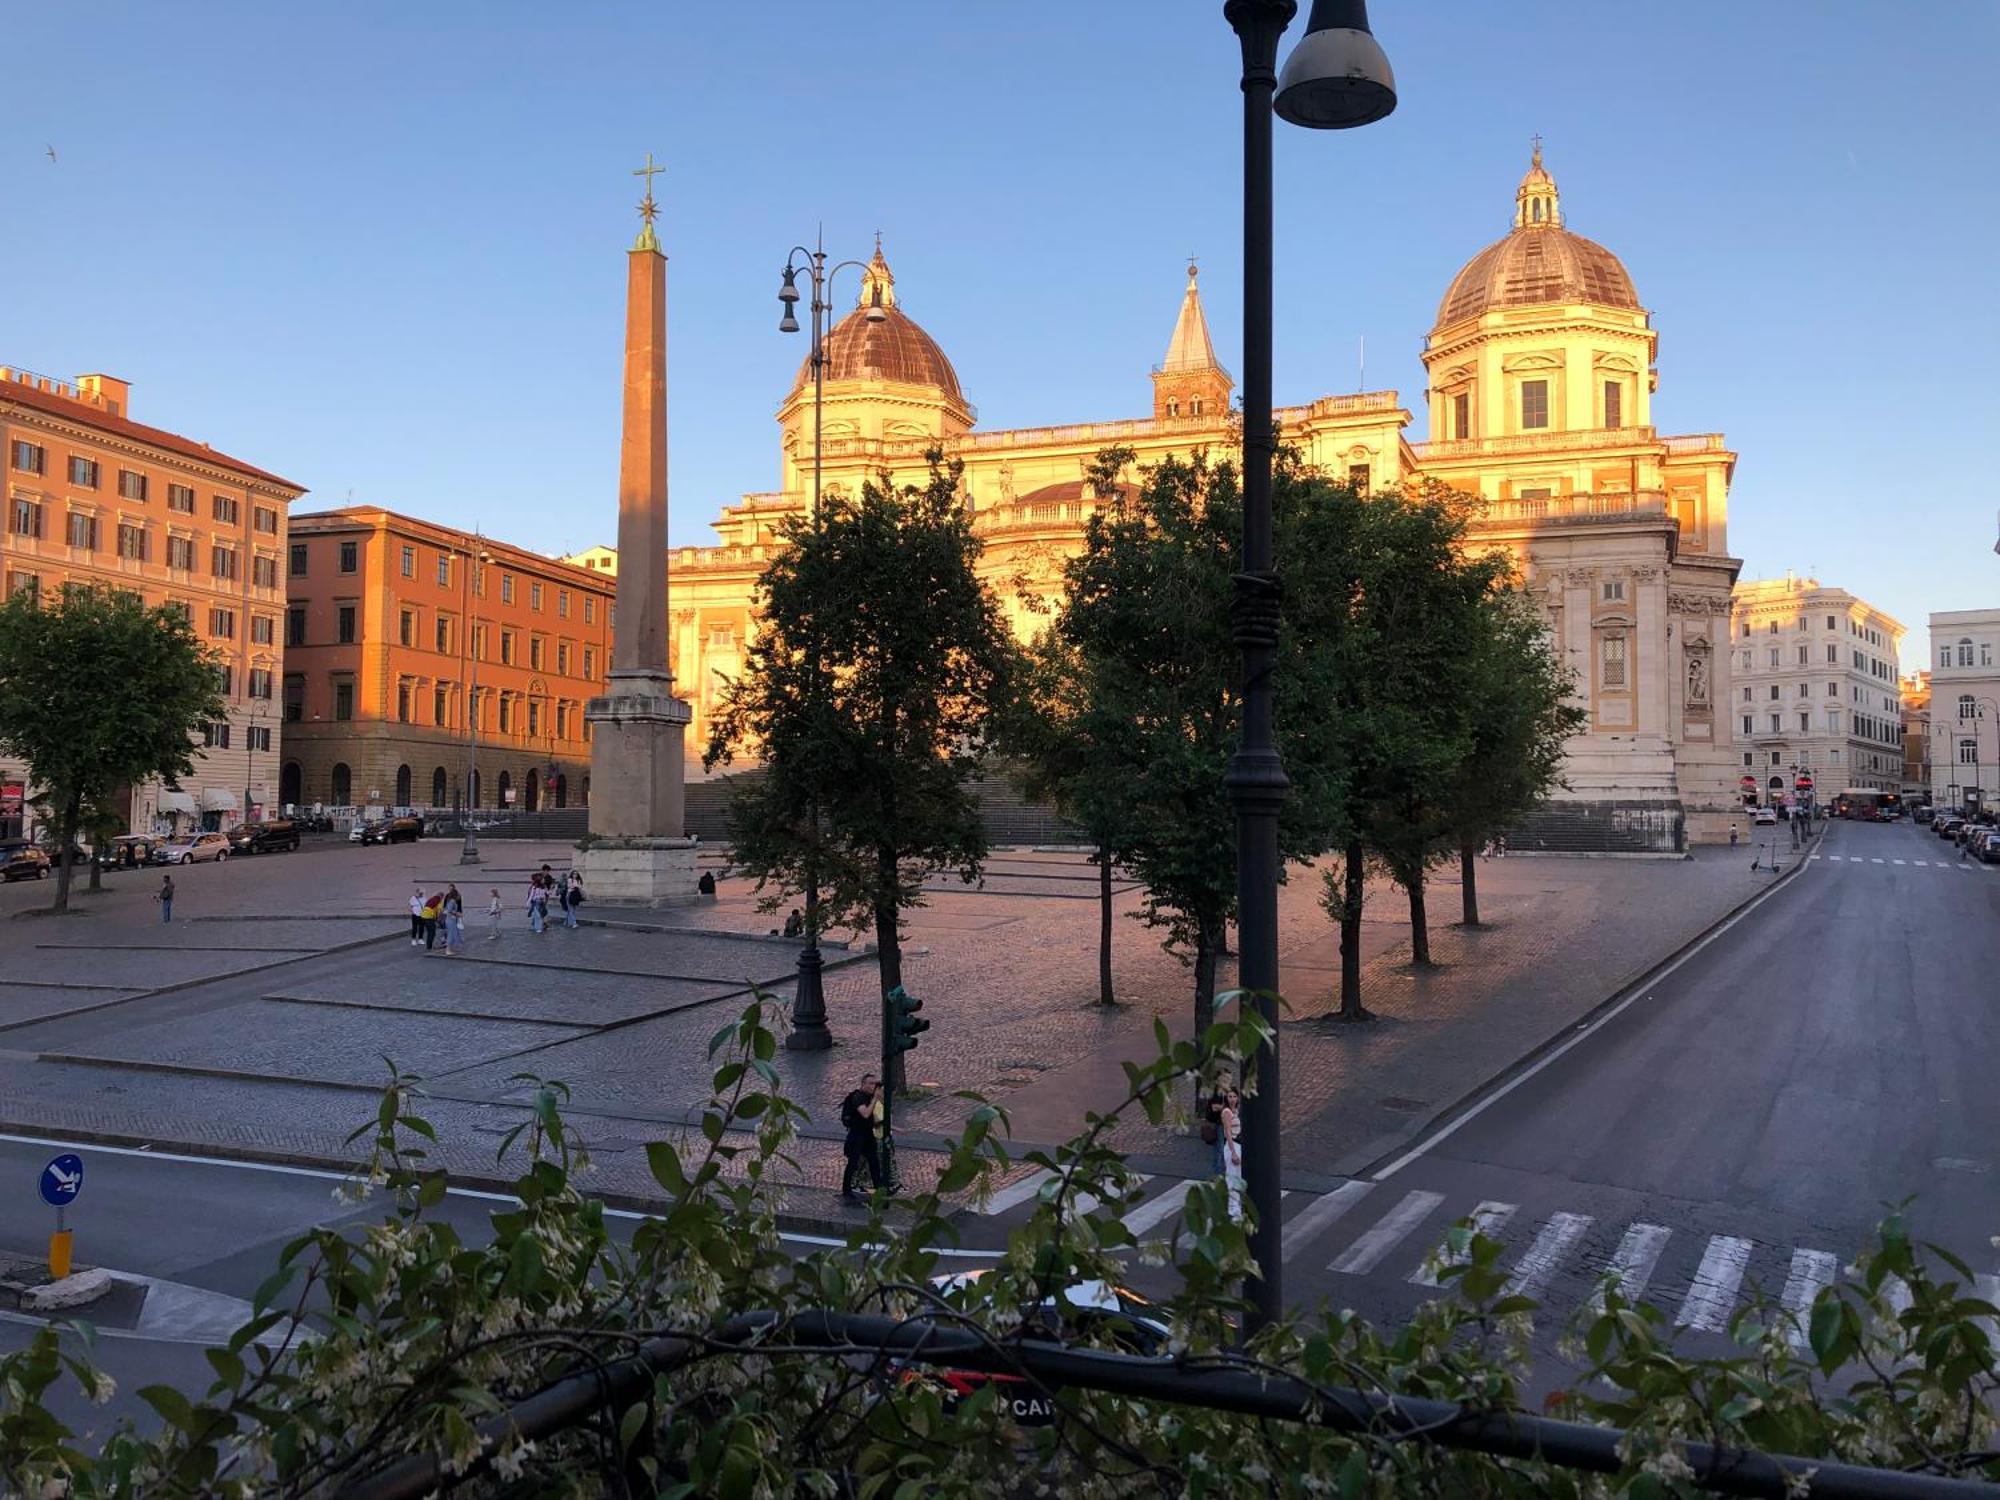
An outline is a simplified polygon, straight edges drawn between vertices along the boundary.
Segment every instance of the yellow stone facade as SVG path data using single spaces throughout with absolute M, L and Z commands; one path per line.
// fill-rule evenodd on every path
M 1486 500 L 1477 537 L 1514 554 L 1572 670 L 1591 721 L 1570 747 L 1567 797 L 1637 809 L 1685 810 L 1691 837 L 1722 836 L 1735 782 L 1728 716 L 1730 591 L 1740 564 L 1727 553 L 1727 496 L 1735 457 L 1718 433 L 1664 437 L 1651 424 L 1658 334 L 1615 255 L 1564 228 L 1560 198 L 1538 151 L 1517 193 L 1514 228 L 1455 277 L 1424 346 L 1430 441 L 1410 441 L 1411 413 L 1393 390 L 1321 398 L 1275 412 L 1284 438 L 1323 471 L 1379 489 L 1433 477 Z M 1097 452 L 1114 443 L 1132 448 L 1141 467 L 1171 453 L 1231 446 L 1231 378 L 1213 352 L 1192 266 L 1166 356 L 1155 370 L 1149 417 L 983 432 L 948 359 L 903 309 L 879 245 L 854 310 L 828 335 L 822 483 L 849 491 L 884 469 L 901 482 L 922 479 L 925 450 L 937 444 L 964 462 L 964 493 L 986 547 L 983 567 L 1020 634 L 1029 635 L 1043 618 L 1017 598 L 1017 578 L 1052 596 L 1095 502 L 1082 477 Z M 740 672 L 752 630 L 752 592 L 780 522 L 811 503 L 813 386 L 804 365 L 780 408 L 780 489 L 742 497 L 715 522 L 721 545 L 672 550 L 672 657 L 678 688 L 695 712 L 691 746 L 702 744 L 724 681 Z

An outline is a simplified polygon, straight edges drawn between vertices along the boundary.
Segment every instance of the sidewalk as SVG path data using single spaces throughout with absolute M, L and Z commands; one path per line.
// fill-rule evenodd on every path
M 583 929 L 531 935 L 515 905 L 527 872 L 568 851 L 510 844 L 470 872 L 455 867 L 456 846 L 420 845 L 269 856 L 187 871 L 173 926 L 159 925 L 147 878 L 124 876 L 78 918 L 0 922 L 0 1126 L 318 1165 L 351 1160 L 342 1138 L 367 1115 L 389 1058 L 424 1077 L 445 1163 L 469 1179 L 506 1180 L 492 1149 L 523 1115 L 537 1076 L 570 1085 L 570 1111 L 597 1159 L 596 1187 L 619 1201 L 640 1202 L 653 1190 L 643 1145 L 690 1129 L 709 1090 L 709 1039 L 761 992 L 788 1008 L 798 945 L 774 939 L 746 881 L 725 879 L 718 901 L 667 913 L 629 914 L 591 906 Z M 1315 872 L 1295 870 L 1280 902 L 1281 961 L 1291 1014 L 1282 1032 L 1286 1180 L 1309 1190 L 1381 1156 L 1771 882 L 1742 851 L 1716 850 L 1686 862 L 1508 858 L 1479 864 L 1483 930 L 1459 930 L 1455 868 L 1429 886 L 1435 971 L 1412 972 L 1401 893 L 1372 886 L 1364 936 L 1366 1025 L 1334 1022 L 1339 956 Z M 1113 970 L 1121 1006 L 1096 1005 L 1096 871 L 1078 854 L 1014 849 L 996 854 L 980 888 L 941 880 L 909 918 L 904 979 L 934 1025 L 907 1062 L 921 1097 L 897 1109 L 905 1180 L 924 1183 L 941 1161 L 922 1145 L 956 1132 L 968 1107 L 955 1091 L 978 1090 L 1008 1109 L 1016 1143 L 1054 1145 L 1125 1096 L 1122 1061 L 1151 1058 L 1156 1015 L 1182 1036 L 1191 1024 L 1191 974 L 1131 914 L 1141 893 L 1121 880 Z M 839 1204 L 838 1098 L 878 1066 L 879 989 L 872 953 L 829 945 L 825 983 L 833 1050 L 778 1054 L 773 1065 L 812 1120 L 788 1183 L 791 1222 L 837 1228 L 860 1217 Z M 468 956 L 449 960 L 409 946 L 403 902 L 412 887 L 465 876 L 469 908 L 498 885 L 508 909 L 502 940 L 489 944 L 476 920 Z M 1189 1134 L 1148 1126 L 1135 1110 L 1111 1135 L 1141 1170 L 1200 1175 L 1208 1152 Z

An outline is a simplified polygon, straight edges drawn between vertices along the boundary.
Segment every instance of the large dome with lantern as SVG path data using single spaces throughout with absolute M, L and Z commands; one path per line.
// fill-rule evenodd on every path
M 904 312 L 897 303 L 894 280 L 878 242 L 873 257 L 865 269 L 858 306 L 828 332 L 825 344 L 827 381 L 880 381 L 932 387 L 961 403 L 964 399 L 954 367 L 934 338 Z M 801 365 L 792 391 L 810 387 L 812 374 L 810 354 Z

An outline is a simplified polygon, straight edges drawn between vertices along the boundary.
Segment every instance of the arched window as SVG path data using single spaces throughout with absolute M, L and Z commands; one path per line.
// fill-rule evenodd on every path
M 1958 699 L 1958 717 L 1962 720 L 1971 720 L 1977 717 L 1977 710 L 1975 698 L 1969 694 L 1962 694 Z
M 446 771 L 441 765 L 434 769 L 432 780 L 431 803 L 432 807 L 441 807 L 445 805 L 448 794 L 448 779 Z
M 352 806 L 351 785 L 351 770 L 345 762 L 333 765 L 330 778 L 330 803 L 335 806 Z
M 512 788 L 512 782 L 511 773 L 503 770 L 499 777 L 498 784 L 499 799 L 497 805 L 503 809 L 509 805 Z
M 396 775 L 395 802 L 396 807 L 406 807 L 411 805 L 412 787 L 412 776 L 411 769 L 407 764 L 399 765 Z
M 559 772 L 553 781 L 552 798 L 554 806 L 559 809 L 566 808 L 567 804 L 567 782 L 566 775 Z
M 302 768 L 297 761 L 286 761 L 281 768 L 280 781 L 280 803 L 289 807 L 298 805 L 303 800 L 302 787 Z
M 1958 644 L 1958 665 L 1962 667 L 1969 667 L 1973 665 L 1973 650 L 1971 641 L 1967 638 L 1961 638 Z
M 524 804 L 527 811 L 539 811 L 539 796 L 540 778 L 537 770 L 531 769 L 527 774 L 524 786 Z

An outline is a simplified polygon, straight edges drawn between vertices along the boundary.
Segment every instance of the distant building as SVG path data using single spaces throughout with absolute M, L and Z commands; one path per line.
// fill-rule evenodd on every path
M 1931 798 L 1931 672 L 1924 670 L 1904 675 L 1900 681 L 1903 740 L 1903 792 L 1909 797 Z
M 1811 770 L 1822 803 L 1844 786 L 1900 790 L 1904 776 L 1903 713 L 1897 654 L 1905 626 L 1847 591 L 1790 575 L 1783 579 L 1740 582 L 1733 592 L 1731 645 L 1735 697 L 1731 704 L 1743 788 L 1767 802 L 1793 787 L 1793 769 Z
M 1930 760 L 1933 799 L 1942 806 L 1990 806 L 2000 795 L 2000 609 L 1935 612 L 1929 618 L 1932 699 L 1931 732 L 1937 740 Z
M 393 808 L 506 808 L 527 811 L 587 804 L 590 754 L 582 704 L 602 691 L 609 665 L 613 578 L 501 542 L 374 507 L 350 507 L 295 517 L 288 563 L 287 662 L 283 698 L 287 751 L 279 782 L 284 803 L 386 812 Z
M 129 789 L 122 800 L 132 832 L 163 833 L 232 826 L 270 806 L 282 739 L 272 687 L 284 669 L 282 569 L 290 504 L 306 492 L 301 486 L 191 439 L 131 420 L 129 383 L 104 374 L 83 375 L 71 383 L 0 365 L 0 444 L 5 447 L 5 523 L 0 532 L 0 583 L 8 596 L 24 592 L 48 599 L 70 584 L 103 584 L 135 592 L 148 603 L 178 606 L 217 660 L 226 715 L 205 727 L 194 771 L 175 784 L 152 782 Z M 33 793 L 23 764 L 0 757 L 0 837 L 26 831 L 26 801 Z
M 559 558 L 562 562 L 591 571 L 601 572 L 615 578 L 617 567 L 617 552 L 615 548 L 602 545 L 596 545 L 575 554 Z

